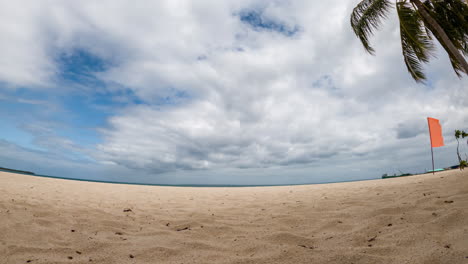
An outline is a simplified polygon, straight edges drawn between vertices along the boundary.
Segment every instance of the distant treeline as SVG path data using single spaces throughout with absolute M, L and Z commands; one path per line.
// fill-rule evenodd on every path
M 28 171 L 18 170 L 12 169 L 1 167 L 0 166 L 0 170 L 3 171 L 9 172 L 18 173 L 26 174 L 35 175 L 35 173 Z

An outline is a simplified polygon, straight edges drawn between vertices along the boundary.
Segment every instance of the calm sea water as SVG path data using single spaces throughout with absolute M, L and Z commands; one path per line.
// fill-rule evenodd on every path
M 83 179 L 75 178 L 71 178 L 56 176 L 45 175 L 37 174 L 33 174 L 18 172 L 14 172 L 6 170 L 0 168 L 0 171 L 2 171 L 30 176 L 42 177 L 58 179 L 70 180 L 92 182 L 118 184 L 142 185 L 147 186 L 161 186 L 184 187 L 257 187 L 280 186 L 290 186 L 303 185 L 322 184 L 344 182 L 348 182 L 370 180 L 376 180 L 381 178 L 372 178 L 356 180 L 334 181 L 327 182 L 311 183 L 282 184 L 260 185 L 241 185 L 235 184 L 237 185 L 223 184 L 155 184 L 149 183 L 127 182 L 107 181 L 101 180 Z

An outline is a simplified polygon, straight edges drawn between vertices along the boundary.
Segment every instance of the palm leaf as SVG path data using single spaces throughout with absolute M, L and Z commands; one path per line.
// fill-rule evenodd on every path
M 448 53 L 450 62 L 454 71 L 456 75 L 460 78 L 464 75 L 461 74 L 464 73 L 464 70 L 462 66 L 458 60 L 451 55 L 451 53 L 447 52 Z M 444 42 L 439 40 L 439 42 L 443 48 L 447 51 L 448 49 Z M 435 37 L 438 38 L 438 36 Z
M 363 0 L 354 8 L 350 19 L 353 30 L 356 35 L 361 41 L 366 51 L 370 53 L 370 54 L 374 54 L 375 50 L 370 46 L 369 41 L 369 37 L 373 34 L 373 30 L 378 28 L 381 24 L 381 20 L 387 17 L 388 12 L 391 7 L 391 4 L 389 0 Z
M 454 71 L 456 75 L 460 78 L 464 75 L 461 74 L 464 73 L 464 70 L 461 64 L 449 54 L 449 56 L 450 62 Z M 441 45 L 444 46 L 446 45 Z
M 461 134 L 462 138 L 468 137 L 468 133 L 464 132 L 466 131 L 461 131 Z
M 460 0 L 434 0 L 423 2 L 426 10 L 437 22 L 443 29 L 453 44 L 460 52 L 466 56 L 468 56 L 468 6 Z M 459 78 L 462 77 L 462 73 L 464 72 L 463 67 L 457 59 L 451 55 L 448 48 L 435 32 L 427 21 L 422 17 L 424 23 L 427 29 L 429 29 L 439 41 L 443 48 L 447 51 L 452 67 Z
M 458 49 L 466 55 L 468 55 L 468 6 L 460 0 L 435 0 L 431 3 L 434 8 L 431 14 L 437 21 L 444 30 L 450 39 Z
M 462 170 L 466 167 L 468 166 L 468 162 L 465 160 L 461 160 L 460 163 L 459 168 L 460 166 L 460 170 Z
M 427 63 L 430 57 L 433 53 L 434 47 L 430 37 L 427 33 L 424 25 L 422 22 L 421 18 L 415 10 L 406 2 L 397 2 L 397 11 L 400 23 L 400 33 L 401 37 L 402 51 L 405 63 L 409 72 L 415 81 L 422 82 L 426 79 L 426 77 L 423 71 L 422 63 Z

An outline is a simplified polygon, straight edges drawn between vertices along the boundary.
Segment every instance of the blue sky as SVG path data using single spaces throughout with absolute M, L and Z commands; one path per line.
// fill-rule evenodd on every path
M 429 80 L 427 85 L 415 84 L 406 71 L 402 59 L 396 15 L 392 14 L 371 40 L 377 52 L 376 56 L 367 55 L 349 25 L 349 15 L 357 1 L 244 1 L 218 1 L 142 2 L 137 6 L 129 2 L 51 2 L 43 5 L 10 1 L 0 10 L 0 55 L 2 62 L 0 71 L 0 166 L 31 170 L 43 174 L 89 179 L 155 183 L 228 184 L 274 184 L 326 182 L 378 178 L 385 173 L 420 172 L 431 167 L 426 118 L 430 116 L 441 119 L 447 146 L 435 150 L 437 167 L 456 164 L 454 129 L 468 129 L 467 78 L 459 79 L 453 72 L 443 50 L 439 49 L 437 56 L 426 68 Z

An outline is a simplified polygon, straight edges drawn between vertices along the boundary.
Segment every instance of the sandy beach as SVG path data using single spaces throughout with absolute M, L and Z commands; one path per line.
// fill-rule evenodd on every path
M 111 184 L 55 179 L 0 172 L 0 263 L 298 263 L 468 263 L 468 171 L 452 170 L 438 173 L 391 179 L 329 184 L 270 187 L 218 188 L 166 187 Z

